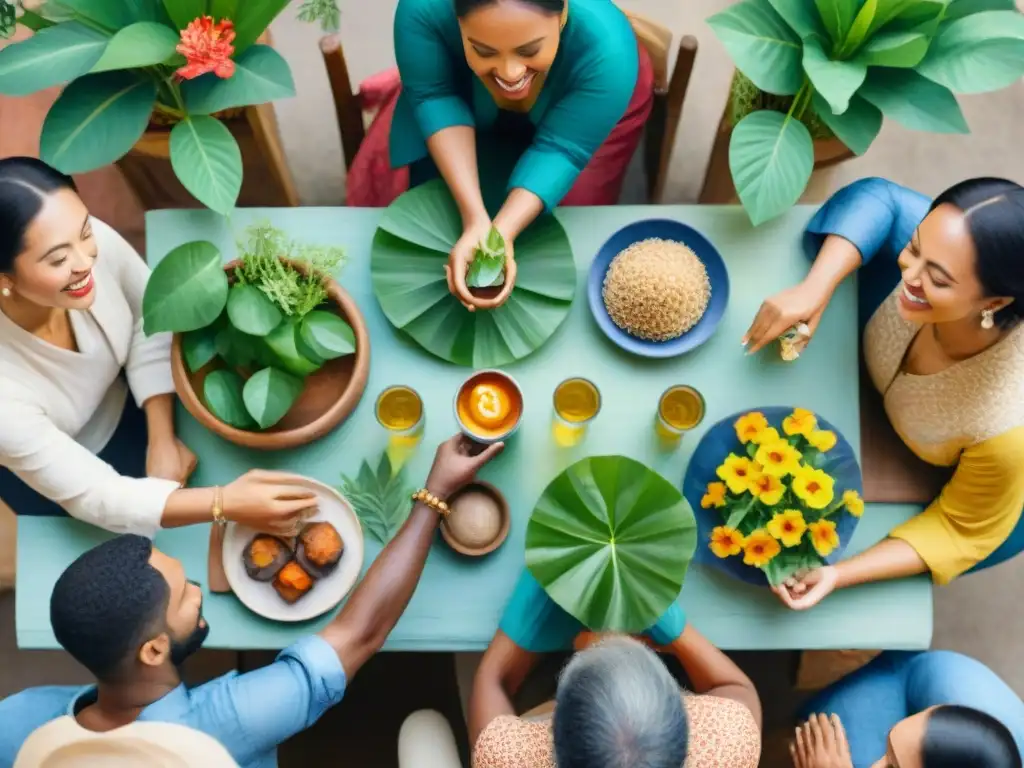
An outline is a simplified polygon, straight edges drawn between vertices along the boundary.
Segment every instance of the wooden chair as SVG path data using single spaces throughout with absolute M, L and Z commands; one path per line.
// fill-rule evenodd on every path
M 661 202 L 668 174 L 669 165 L 685 97 L 692 72 L 698 44 L 695 37 L 687 35 L 680 40 L 677 59 L 670 78 L 668 74 L 668 62 L 673 36 L 668 29 L 630 11 L 626 11 L 639 41 L 648 51 L 654 68 L 655 82 L 654 102 L 651 115 L 645 126 L 643 145 L 643 158 L 648 200 L 653 203 Z M 336 34 L 321 38 L 320 46 L 334 99 L 346 167 L 350 167 L 365 136 L 367 116 L 358 93 L 354 92 L 341 42 Z

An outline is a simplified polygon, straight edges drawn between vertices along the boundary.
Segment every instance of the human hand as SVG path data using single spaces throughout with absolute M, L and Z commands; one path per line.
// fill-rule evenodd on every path
M 771 589 L 786 606 L 794 610 L 805 610 L 814 606 L 836 589 L 838 580 L 838 572 L 835 566 L 826 565 L 818 568 L 799 572 L 786 580 L 782 585 Z
M 503 450 L 505 443 L 499 442 L 483 447 L 461 434 L 457 434 L 444 442 L 437 449 L 434 461 L 426 482 L 426 489 L 443 501 L 475 478 L 477 472 Z
M 504 283 L 499 287 L 483 289 L 476 289 L 478 293 L 473 293 L 466 283 L 466 276 L 478 245 L 486 239 L 493 225 L 488 219 L 482 219 L 467 226 L 462 236 L 452 249 L 445 270 L 449 290 L 470 312 L 479 309 L 494 309 L 505 303 L 510 295 L 515 283 L 517 268 L 514 256 L 514 244 L 511 238 L 505 237 L 505 272 Z
M 176 437 L 148 442 L 146 457 L 146 477 L 159 478 L 173 481 L 184 485 L 187 481 L 197 466 L 197 458 L 193 452 Z
M 841 721 L 836 714 L 829 717 L 824 714 L 811 715 L 808 721 L 796 729 L 795 740 L 790 746 L 790 752 L 793 760 L 794 768 L 854 768 L 847 738 Z
M 767 298 L 761 305 L 751 325 L 743 337 L 742 342 L 747 348 L 748 355 L 755 353 L 799 323 L 806 323 L 809 333 L 802 345 L 807 344 L 819 325 L 822 315 L 831 297 L 831 292 L 825 292 L 813 285 L 804 281 Z
M 249 471 L 223 488 L 223 509 L 226 519 L 268 534 L 286 537 L 297 536 L 303 523 L 317 511 L 316 493 L 298 483 L 295 475 L 256 469 Z

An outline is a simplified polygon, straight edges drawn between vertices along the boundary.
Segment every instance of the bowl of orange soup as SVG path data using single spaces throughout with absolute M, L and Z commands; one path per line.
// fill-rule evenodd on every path
M 499 370 L 488 369 L 474 372 L 460 387 L 455 397 L 454 406 L 455 417 L 461 431 L 468 437 L 480 443 L 488 444 L 502 441 L 513 435 L 520 425 L 523 411 L 523 395 L 520 387 L 513 377 Z

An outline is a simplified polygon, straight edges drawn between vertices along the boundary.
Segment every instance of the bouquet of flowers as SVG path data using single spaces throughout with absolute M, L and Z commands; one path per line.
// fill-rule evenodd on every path
M 864 502 L 859 493 L 860 477 L 852 451 L 845 442 L 837 451 L 837 432 L 822 426 L 813 412 L 797 407 L 774 426 L 762 411 L 747 412 L 734 421 L 735 450 L 729 452 L 715 470 L 716 479 L 707 483 L 700 503 L 701 509 L 717 511 L 721 518 L 710 534 L 709 549 L 719 559 L 742 557 L 744 564 L 762 570 L 770 584 L 774 587 L 799 570 L 818 567 L 842 548 L 838 521 L 846 513 L 855 520 L 863 514 Z

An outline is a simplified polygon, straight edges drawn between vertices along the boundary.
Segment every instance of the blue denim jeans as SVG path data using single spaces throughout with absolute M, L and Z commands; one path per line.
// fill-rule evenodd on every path
M 835 683 L 811 700 L 800 715 L 802 719 L 813 713 L 837 714 L 843 722 L 850 744 L 854 768 L 868 768 L 886 753 L 888 732 L 901 720 L 935 705 L 953 704 L 975 708 L 997 718 L 1011 730 L 1019 748 L 1024 746 L 1024 702 L 990 669 L 974 659 L 948 651 L 910 652 L 889 651 L 884 653 L 865 667 Z

